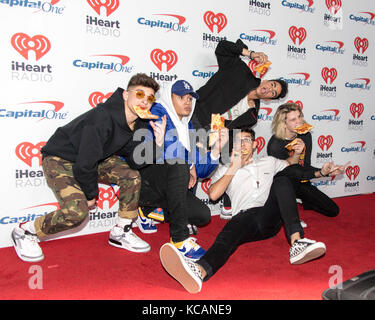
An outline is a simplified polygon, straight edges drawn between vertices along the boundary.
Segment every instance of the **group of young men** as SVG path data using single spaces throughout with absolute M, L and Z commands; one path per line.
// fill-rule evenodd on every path
M 142 73 L 132 76 L 125 90 L 119 87 L 108 99 L 57 130 L 42 149 L 43 161 L 42 165 L 48 185 L 54 192 L 59 203 L 59 209 L 36 219 L 18 225 L 12 230 L 11 237 L 17 254 L 23 261 L 36 262 L 45 258 L 38 242 L 47 236 L 77 227 L 83 222 L 90 212 L 95 210 L 99 183 L 119 186 L 119 206 L 116 224 L 109 233 L 109 245 L 135 252 L 148 252 L 151 246 L 132 231 L 132 225 L 141 212 L 144 219 L 156 208 L 164 208 L 165 222 L 169 222 L 170 240 L 159 249 L 162 266 L 191 293 L 200 292 L 203 283 L 218 271 L 241 244 L 266 239 L 276 235 L 284 224 L 290 245 L 289 257 L 292 264 L 300 264 L 322 256 L 325 252 L 325 244 L 304 238 L 295 197 L 302 199 L 304 208 L 318 211 L 327 216 L 336 216 L 340 210 L 334 202 L 310 183 L 310 179 L 341 174 L 345 167 L 326 162 L 321 169 L 311 167 L 311 133 L 299 135 L 293 130 L 304 123 L 303 113 L 296 104 L 282 104 L 275 114 L 272 129 L 274 134 L 267 147 L 269 156 L 259 159 L 253 159 L 253 151 L 256 147 L 255 132 L 250 128 L 256 124 L 261 100 L 284 98 L 287 93 L 287 84 L 281 80 L 259 80 L 240 56 L 251 58 L 261 65 L 269 60 L 265 53 L 250 51 L 242 41 L 232 42 L 222 39 L 215 52 L 220 69 L 196 92 L 187 80 L 177 80 L 162 90 L 157 100 L 155 96 L 160 88 L 155 80 Z M 215 201 L 226 195 L 231 207 L 231 218 L 217 237 L 213 245 L 206 251 L 196 241 L 197 228 L 210 222 L 211 211 L 194 193 L 194 186 L 199 178 L 205 178 L 212 175 L 209 197 Z M 237 116 L 225 121 L 225 128 L 221 129 L 216 143 L 210 148 L 206 145 L 212 114 L 223 114 L 232 110 Z M 136 106 L 151 112 L 158 120 L 141 119 L 138 115 Z M 284 146 L 296 138 L 297 142 L 290 153 Z

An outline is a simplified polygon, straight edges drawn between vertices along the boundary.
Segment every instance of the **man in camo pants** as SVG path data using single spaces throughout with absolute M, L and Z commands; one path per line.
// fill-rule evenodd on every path
M 99 193 L 98 183 L 109 184 L 115 184 L 119 186 L 119 207 L 117 223 L 111 230 L 108 244 L 134 252 L 146 252 L 150 250 L 150 245 L 133 233 L 131 228 L 133 220 L 137 217 L 137 212 L 140 189 L 140 176 L 137 170 L 146 164 L 151 163 L 157 158 L 163 144 L 166 122 L 165 116 L 159 123 L 149 123 L 154 131 L 154 140 L 137 140 L 133 138 L 137 130 L 147 129 L 148 121 L 140 119 L 134 109 L 136 105 L 149 110 L 155 100 L 155 94 L 160 87 L 155 80 L 144 74 L 136 74 L 130 80 L 126 90 L 119 88 L 109 97 L 107 101 L 79 116 L 64 126 L 57 129 L 41 150 L 43 157 L 43 168 L 48 185 L 54 192 L 59 204 L 59 209 L 31 221 L 21 223 L 13 229 L 11 236 L 17 255 L 24 261 L 34 262 L 42 260 L 44 256 L 38 243 L 38 239 L 77 227 L 85 220 L 91 210 L 96 210 L 96 199 Z M 147 163 L 139 163 L 134 151 L 140 143 L 146 149 L 152 150 L 153 159 Z

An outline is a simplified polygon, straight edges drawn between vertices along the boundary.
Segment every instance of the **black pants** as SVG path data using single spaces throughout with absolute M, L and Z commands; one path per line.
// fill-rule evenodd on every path
M 188 189 L 188 184 L 190 177 L 189 165 L 185 164 L 159 164 L 152 165 L 140 170 L 141 178 L 141 193 L 139 203 L 140 206 L 150 208 L 162 207 L 165 211 L 165 218 L 170 224 L 170 235 L 173 242 L 179 242 L 189 238 L 189 231 L 186 224 L 193 224 L 197 226 L 202 226 L 208 223 L 211 218 L 211 213 L 208 207 Z
M 333 217 L 337 216 L 339 212 L 339 208 L 335 202 L 325 194 L 316 187 L 309 182 L 303 183 L 298 182 L 296 186 L 296 191 L 295 189 L 296 197 L 302 200 L 303 208 L 307 210 L 313 210 L 322 214 L 328 217 Z
M 240 245 L 245 243 L 263 240 L 274 236 L 280 231 L 283 222 L 289 240 L 292 234 L 299 232 L 301 237 L 305 236 L 301 226 L 295 197 L 294 188 L 288 177 L 275 177 L 271 188 L 269 196 L 264 206 L 249 209 L 241 212 L 234 216 L 224 227 L 217 237 L 214 243 L 197 263 L 201 265 L 206 271 L 207 275 L 204 280 L 207 280 L 221 268 Z

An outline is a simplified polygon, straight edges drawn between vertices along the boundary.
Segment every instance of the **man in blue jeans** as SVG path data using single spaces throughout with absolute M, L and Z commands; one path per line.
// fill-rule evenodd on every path
M 161 247 L 160 254 L 161 261 L 167 272 L 183 285 L 188 292 L 195 293 L 201 291 L 202 281 L 206 281 L 218 271 L 241 244 L 267 239 L 277 235 L 283 223 L 291 246 L 289 253 L 290 264 L 301 264 L 317 258 L 323 255 L 326 249 L 324 243 L 304 238 L 304 231 L 301 227 L 291 179 L 311 179 L 320 175 L 319 171 L 315 171 L 296 165 L 289 166 L 288 162 L 271 157 L 266 157 L 256 160 L 252 158 L 254 148 L 256 148 L 255 134 L 253 130 L 248 128 L 242 128 L 240 132 L 235 134 L 234 145 L 230 163 L 219 166 L 213 177 L 209 195 L 212 200 L 218 199 L 223 193 L 227 192 L 232 202 L 234 216 L 225 226 L 216 239 L 214 243 L 198 261 L 194 262 L 185 260 L 170 244 L 165 244 Z M 325 175 L 335 175 L 340 168 L 332 163 L 325 163 L 320 171 Z

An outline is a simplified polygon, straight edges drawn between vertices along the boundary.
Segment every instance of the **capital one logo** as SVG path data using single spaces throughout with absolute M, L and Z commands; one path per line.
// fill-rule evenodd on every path
M 100 14 L 101 7 L 104 7 L 106 10 L 106 15 L 107 17 L 113 13 L 119 6 L 119 0 L 87 0 L 87 2 L 94 10 L 99 16 Z
M 337 70 L 334 68 L 329 69 L 328 67 L 324 67 L 321 72 L 321 75 L 325 82 L 328 84 L 328 80 L 330 80 L 330 84 L 332 84 L 336 78 L 337 76 Z
M 347 176 L 350 180 L 355 180 L 359 174 L 360 170 L 360 167 L 357 165 L 353 166 L 348 166 L 345 172 Z
M 324 151 L 324 147 L 326 147 L 326 150 L 327 152 L 332 145 L 333 143 L 333 137 L 330 135 L 326 135 L 328 136 L 320 135 L 318 139 L 318 144 L 322 151 Z
M 165 64 L 166 66 L 167 72 L 176 64 L 178 60 L 178 56 L 177 55 L 174 51 L 170 50 L 168 50 L 164 52 L 160 49 L 153 49 L 150 55 L 151 60 L 160 71 L 162 71 L 162 65 Z
M 208 11 L 204 14 L 203 19 L 204 21 L 206 25 L 207 25 L 211 32 L 214 32 L 214 28 L 215 24 L 217 28 L 217 33 L 219 33 L 224 29 L 227 24 L 227 20 L 226 16 L 222 13 L 215 14 L 215 13 L 211 11 Z
M 288 31 L 289 35 L 293 42 L 293 43 L 297 45 L 296 41 L 298 38 L 298 44 L 301 45 L 304 40 L 305 40 L 307 35 L 306 30 L 306 29 L 302 27 L 298 28 L 295 26 L 291 26 Z
M 107 188 L 103 187 L 99 187 L 99 191 L 98 198 L 96 202 L 98 207 L 103 210 L 103 206 L 105 201 L 109 202 L 108 203 L 108 207 L 111 208 L 118 200 L 119 192 L 120 188 L 116 193 L 113 188 L 114 187 L 108 186 Z
M 361 53 L 362 50 L 362 54 L 366 51 L 369 45 L 369 43 L 368 39 L 365 38 L 361 39 L 360 37 L 356 37 L 354 40 L 354 45 L 357 50 L 358 53 Z
M 287 103 L 293 103 L 297 105 L 301 108 L 302 111 L 303 109 L 303 103 L 299 100 L 294 101 L 292 100 L 288 100 Z
M 36 157 L 39 161 L 39 166 L 43 165 L 42 164 L 42 160 L 41 149 L 46 143 L 47 142 L 40 142 L 35 145 L 29 142 L 23 142 L 19 144 L 18 144 L 15 151 L 16 155 L 19 159 L 25 163 L 30 167 L 32 167 L 32 159 Z
M 326 6 L 328 9 L 332 14 L 336 14 L 340 9 L 342 5 L 342 4 L 341 0 L 326 0 L 325 2 Z
M 350 113 L 352 114 L 353 118 L 359 118 L 363 112 L 364 111 L 364 107 L 363 103 L 357 103 L 359 104 L 353 103 L 350 106 Z
M 36 35 L 32 37 L 24 33 L 17 33 L 12 36 L 11 40 L 11 44 L 17 52 L 23 56 L 27 61 L 30 49 L 35 52 L 36 62 L 41 58 L 50 50 L 51 46 L 50 41 L 45 36 L 41 35 Z
M 256 138 L 255 140 L 257 143 L 257 148 L 256 146 L 257 152 L 257 154 L 259 154 L 265 146 L 266 144 L 266 142 L 264 138 L 260 136 L 261 137 Z
M 91 93 L 88 99 L 90 106 L 94 108 L 96 106 L 100 103 L 105 102 L 113 93 L 114 92 L 110 92 L 106 94 L 101 93 L 103 92 L 96 91 Z

